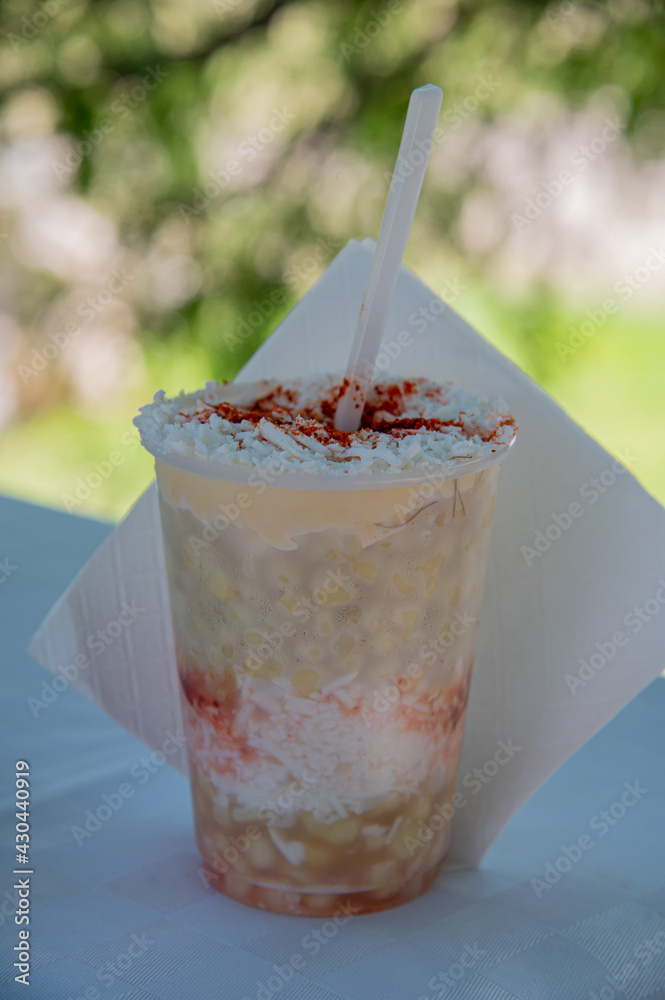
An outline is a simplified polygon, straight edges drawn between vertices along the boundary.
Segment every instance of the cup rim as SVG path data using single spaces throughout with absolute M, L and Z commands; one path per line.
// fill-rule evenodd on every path
M 417 486 L 427 482 L 440 482 L 458 479 L 484 470 L 502 462 L 514 445 L 518 433 L 516 429 L 510 441 L 488 454 L 477 458 L 454 460 L 440 463 L 436 469 L 418 473 L 412 470 L 392 473 L 358 473 L 344 472 L 330 473 L 324 472 L 308 473 L 290 470 L 288 466 L 274 472 L 263 472 L 258 468 L 246 468 L 232 464 L 164 451 L 143 445 L 154 458 L 156 467 L 162 463 L 183 472 L 201 476 L 205 478 L 252 486 L 267 485 L 271 488 L 319 491 L 353 491 Z

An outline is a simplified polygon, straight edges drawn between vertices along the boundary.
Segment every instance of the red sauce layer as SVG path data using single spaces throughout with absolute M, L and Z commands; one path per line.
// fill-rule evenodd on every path
M 191 713 L 188 720 L 192 730 L 196 730 L 198 719 L 214 729 L 218 748 L 227 755 L 217 761 L 216 768 L 221 773 L 235 773 L 238 761 L 248 762 L 260 758 L 259 752 L 248 745 L 245 732 L 236 724 L 236 716 L 242 705 L 241 696 L 230 675 L 216 676 L 207 671 L 197 670 L 188 664 L 187 670 L 179 675 L 186 703 Z M 434 740 L 444 734 L 461 738 L 469 693 L 471 674 L 470 668 L 453 683 L 441 689 L 440 696 L 427 712 L 420 711 L 415 706 L 399 701 L 386 716 L 375 713 L 366 704 L 365 709 L 369 714 L 363 721 L 378 726 L 397 718 L 402 730 L 422 733 Z M 332 692 L 321 699 L 320 705 L 333 704 L 344 715 L 358 718 L 363 707 L 362 700 L 350 707 L 340 706 Z M 456 740 L 448 749 L 449 756 L 454 756 L 459 748 Z

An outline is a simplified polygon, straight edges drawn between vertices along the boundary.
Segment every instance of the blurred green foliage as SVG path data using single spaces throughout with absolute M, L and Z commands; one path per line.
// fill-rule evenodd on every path
M 635 471 L 650 490 L 665 500 L 665 411 L 659 377 L 665 354 L 658 318 L 664 296 L 655 279 L 603 323 L 574 355 L 563 359 L 557 346 L 608 296 L 623 273 L 640 265 L 665 223 L 665 209 L 644 195 L 665 178 L 665 22 L 656 0 L 479 3 L 472 0 L 152 0 L 5 2 L 0 10 L 1 153 L 0 250 L 5 265 L 2 285 L 5 432 L 0 442 L 0 488 L 39 501 L 67 507 L 73 486 L 118 446 L 136 410 L 158 387 L 170 392 L 233 376 L 349 238 L 377 235 L 410 91 L 429 80 L 443 86 L 445 141 L 434 150 L 406 260 L 437 291 L 450 276 L 466 285 L 455 307 L 560 401 L 604 445 L 616 453 L 640 441 Z M 606 116 L 621 119 L 621 139 L 593 159 L 564 194 L 519 232 L 512 217 L 570 162 L 570 152 L 593 140 Z M 126 445 L 121 463 L 74 511 L 87 515 L 119 516 L 151 476 L 149 457 Z M 88 296 L 106 288 L 113 268 L 129 275 L 127 284 L 41 372 L 26 376 L 25 369 Z M 263 314 L 238 346 L 224 340 L 264 304 Z

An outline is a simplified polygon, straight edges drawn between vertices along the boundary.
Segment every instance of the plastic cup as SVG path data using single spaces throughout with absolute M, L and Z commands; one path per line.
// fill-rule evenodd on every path
M 170 454 L 156 457 L 156 472 L 190 769 L 196 835 L 209 882 L 225 894 L 250 905 L 277 912 L 324 916 L 351 902 L 355 913 L 391 908 L 424 892 L 436 877 L 449 842 L 456 783 L 500 462 L 511 446 L 507 444 L 485 459 L 458 462 L 427 478 L 402 473 L 382 476 L 306 475 L 283 470 L 277 461 L 270 473 L 246 475 L 237 468 Z

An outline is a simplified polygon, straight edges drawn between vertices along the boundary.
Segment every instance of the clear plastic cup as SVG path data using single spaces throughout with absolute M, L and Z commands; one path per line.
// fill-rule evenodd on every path
M 271 473 L 247 475 L 237 468 L 175 455 L 156 456 L 156 472 L 189 757 L 196 836 L 211 884 L 236 900 L 279 913 L 333 915 L 342 899 L 361 913 L 392 907 L 421 894 L 434 880 L 447 849 L 500 462 L 511 446 L 504 445 L 488 458 L 459 462 L 426 479 L 409 474 L 358 476 L 296 474 L 275 465 Z

